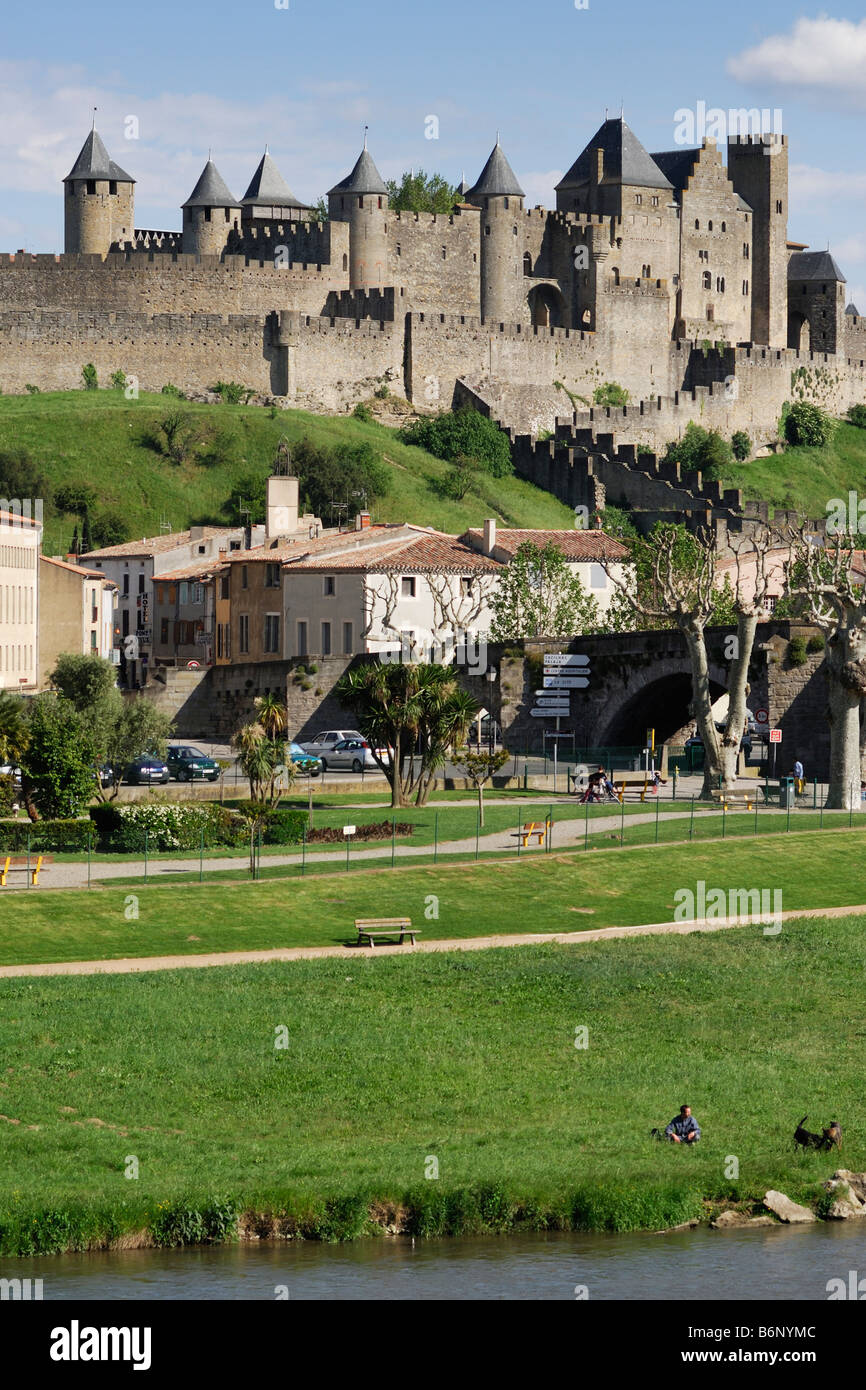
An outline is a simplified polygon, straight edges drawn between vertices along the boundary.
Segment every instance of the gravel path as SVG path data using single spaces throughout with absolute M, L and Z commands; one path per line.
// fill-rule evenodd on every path
M 55 862 L 41 880 L 40 888 L 63 889 L 87 887 L 88 877 L 87 864 Z M 143 861 L 112 863 L 100 862 L 92 864 L 91 883 L 109 883 L 112 879 L 144 878 Z M 199 872 L 199 857 L 186 859 L 150 860 L 147 872 L 148 882 L 170 881 L 173 875 Z M 583 841 L 585 834 L 584 818 L 554 821 L 553 850 L 572 846 Z M 517 852 L 517 838 L 515 829 L 480 835 L 479 848 L 485 852 Z M 590 821 L 590 838 L 596 841 L 603 835 L 618 836 L 621 822 L 620 813 Z M 439 855 L 474 854 L 476 843 L 475 835 L 458 840 L 439 842 Z M 392 853 L 390 841 L 373 848 L 351 850 L 351 863 L 377 859 L 390 860 Z M 243 869 L 246 861 L 243 855 L 204 860 L 205 872 Z M 320 862 L 346 862 L 345 848 L 341 847 L 330 851 L 317 851 L 306 854 L 306 864 L 311 867 Z M 398 845 L 394 849 L 395 858 L 408 859 L 433 855 L 433 845 Z M 298 853 L 262 856 L 262 867 L 301 865 L 304 857 Z M 655 811 L 627 816 L 626 826 L 654 823 Z M 690 812 L 664 812 L 664 822 L 690 820 Z M 545 853 L 534 839 L 530 848 L 520 850 L 521 854 Z M 719 814 L 717 810 L 695 812 L 695 819 Z
M 672 922 L 593 929 L 580 932 L 489 936 L 472 938 L 419 942 L 414 946 L 385 945 L 372 948 L 353 945 L 312 948 L 281 948 L 266 950 L 92 961 L 14 965 L 0 967 L 0 979 L 36 976 L 64 976 L 136 973 L 326 958 L 338 958 L 344 960 L 375 959 L 382 955 L 466 951 L 556 943 L 568 945 L 649 935 L 713 932 L 749 923 L 747 918 L 726 920 L 704 919 L 679 923 Z M 780 919 L 825 918 L 866 914 L 866 905 L 783 912 Z

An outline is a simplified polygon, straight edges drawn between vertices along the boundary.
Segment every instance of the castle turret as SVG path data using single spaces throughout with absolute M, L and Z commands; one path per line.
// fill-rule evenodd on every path
M 333 221 L 349 222 L 349 289 L 381 288 L 386 284 L 388 267 L 387 216 L 389 201 L 387 189 L 367 149 L 366 138 L 364 148 L 352 172 L 328 192 L 329 216 Z
M 481 318 L 504 323 L 521 318 L 523 262 L 516 218 L 522 211 L 525 196 L 498 141 L 477 182 L 465 195 L 465 200 L 481 209 L 480 296 Z
M 134 180 L 110 158 L 103 142 L 94 127 L 88 136 L 70 172 L 65 179 L 65 252 L 72 253 L 106 255 L 112 247 L 132 241 L 134 228 Z
M 190 196 L 183 205 L 183 253 L 223 256 L 231 231 L 238 231 L 241 212 L 240 204 L 227 187 L 213 162 L 209 158 Z
M 786 347 L 788 339 L 787 270 L 788 154 L 787 136 L 775 134 L 732 136 L 728 142 L 728 176 L 735 190 L 753 210 L 751 288 L 752 318 L 751 338 L 754 342 L 775 347 Z
M 266 148 L 265 152 L 255 172 L 241 203 L 243 224 L 256 221 L 276 222 L 297 221 L 309 216 L 314 209 L 302 203 L 295 197 Z

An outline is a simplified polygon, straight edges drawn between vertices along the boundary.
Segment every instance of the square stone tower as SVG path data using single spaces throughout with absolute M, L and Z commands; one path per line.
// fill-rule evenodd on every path
M 728 176 L 735 190 L 753 211 L 751 295 L 752 307 L 752 342 L 782 348 L 787 347 L 787 283 L 788 145 L 786 136 L 775 134 L 730 136 L 728 143 Z

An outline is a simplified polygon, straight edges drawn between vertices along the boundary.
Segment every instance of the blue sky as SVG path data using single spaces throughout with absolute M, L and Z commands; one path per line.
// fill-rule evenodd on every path
M 92 108 L 112 157 L 136 178 L 136 226 L 179 228 L 180 209 L 210 150 L 232 192 L 241 197 L 266 142 L 296 195 L 311 202 L 351 168 L 369 123 L 371 150 L 385 178 L 412 166 L 476 178 L 500 129 L 503 145 L 532 203 L 552 204 L 552 186 L 577 155 L 605 115 L 624 105 L 626 119 L 649 150 L 673 148 L 678 108 L 779 108 L 791 144 L 791 238 L 834 250 L 860 307 L 866 313 L 866 23 L 860 1 L 826 0 L 831 9 L 794 8 L 780 0 L 728 0 L 724 6 L 687 6 L 683 0 L 591 0 L 581 9 L 568 0 L 292 0 L 208 0 L 149 0 L 143 5 L 45 0 L 38 6 L 6 7 L 0 69 L 0 249 L 50 251 L 62 249 L 61 185 L 89 128 Z M 128 116 L 138 120 L 138 139 L 124 138 Z M 429 116 L 437 116 L 439 139 L 426 139 Z

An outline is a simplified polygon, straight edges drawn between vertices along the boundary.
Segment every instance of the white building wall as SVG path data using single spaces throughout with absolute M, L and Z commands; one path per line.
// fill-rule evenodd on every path
M 38 657 L 38 568 L 42 526 L 13 516 L 7 519 L 0 516 L 0 690 L 33 691 L 37 685 Z

